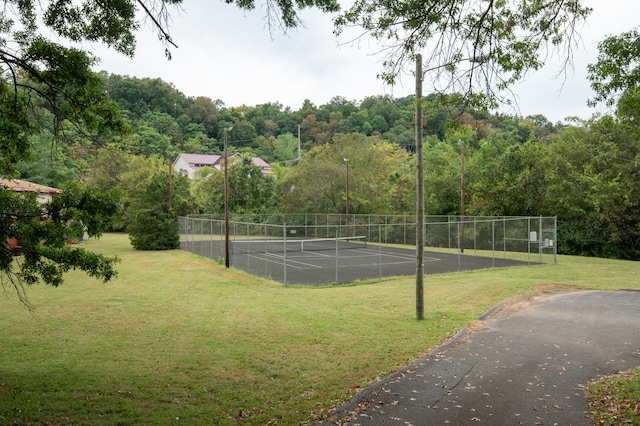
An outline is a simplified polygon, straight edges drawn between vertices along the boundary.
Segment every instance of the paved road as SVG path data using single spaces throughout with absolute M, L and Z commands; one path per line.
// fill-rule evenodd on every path
M 364 390 L 349 403 L 335 411 L 324 425 L 479 425 L 592 425 L 584 393 L 586 384 L 599 376 L 640 366 L 640 291 L 607 292 L 591 291 L 563 294 L 539 299 L 529 305 L 495 310 L 485 318 L 486 329 L 464 333 L 413 364 Z

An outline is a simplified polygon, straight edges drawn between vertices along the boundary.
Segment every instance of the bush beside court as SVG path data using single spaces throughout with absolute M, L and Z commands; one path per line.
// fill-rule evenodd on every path
M 415 278 L 405 277 L 341 287 L 290 288 L 231 269 L 227 270 L 212 261 L 180 251 L 147 252 L 133 251 L 125 234 L 107 234 L 101 240 L 84 243 L 87 248 L 122 259 L 117 280 L 107 284 L 92 280 L 80 273 L 70 273 L 64 285 L 56 289 L 40 285 L 29 289 L 30 300 L 37 308 L 31 313 L 9 293 L 0 314 L 0 345 L 3 349 L 3 361 L 0 365 L 0 422 L 4 424 L 192 424 L 310 424 L 326 415 L 329 409 L 348 400 L 357 390 L 411 362 L 500 301 L 563 287 L 604 289 L 637 288 L 637 262 L 559 256 L 558 264 L 430 276 L 425 279 L 425 321 L 415 321 Z

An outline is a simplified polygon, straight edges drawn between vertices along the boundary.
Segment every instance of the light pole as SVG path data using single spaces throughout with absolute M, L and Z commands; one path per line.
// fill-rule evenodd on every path
M 224 220 L 225 244 L 225 267 L 228 268 L 230 267 L 229 249 L 229 198 L 228 175 L 228 164 L 227 141 L 227 136 L 228 132 L 232 130 L 232 127 L 224 128 L 224 142 L 223 146 L 224 164 Z
M 343 158 L 344 161 L 346 165 L 346 215 L 345 219 L 347 226 L 347 235 L 348 237 L 349 210 L 349 159 L 347 158 Z
M 465 207 L 465 168 L 464 164 L 465 158 L 465 145 L 464 141 L 460 140 L 458 142 L 461 148 L 461 178 L 460 201 L 460 243 L 459 241 L 460 252 L 463 253 L 464 251 L 464 229 Z

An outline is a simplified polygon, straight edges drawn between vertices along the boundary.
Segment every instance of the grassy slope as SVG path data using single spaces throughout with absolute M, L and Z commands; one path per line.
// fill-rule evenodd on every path
M 430 276 L 425 277 L 425 321 L 415 321 L 415 278 L 401 278 L 351 286 L 315 288 L 290 288 L 222 267 L 209 260 L 183 252 L 134 252 L 125 235 L 105 235 L 101 240 L 84 243 L 87 248 L 122 257 L 117 280 L 103 285 L 78 273 L 69 274 L 66 284 L 56 289 L 40 285 L 29 289 L 30 300 L 38 309 L 29 313 L 10 292 L 0 311 L 0 423 L 39 424 L 191 424 L 287 424 L 310 423 L 326 415 L 330 408 L 349 399 L 357 390 L 417 358 L 501 300 L 535 291 L 540 285 L 557 284 L 597 289 L 640 288 L 637 278 L 638 263 L 560 256 L 558 264 Z

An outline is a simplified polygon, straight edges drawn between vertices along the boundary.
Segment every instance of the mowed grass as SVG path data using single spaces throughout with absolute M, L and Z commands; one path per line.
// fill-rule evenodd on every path
M 88 249 L 121 257 L 118 279 L 105 284 L 75 272 L 68 275 L 65 284 L 57 288 L 39 285 L 29 288 L 29 297 L 36 310 L 30 313 L 10 291 L 0 302 L 0 424 L 41 425 L 111 425 L 312 424 L 327 416 L 332 408 L 349 400 L 358 390 L 413 361 L 499 302 L 548 288 L 550 284 L 589 289 L 640 288 L 637 276 L 639 263 L 560 256 L 558 264 L 425 276 L 425 321 L 415 320 L 415 277 L 405 277 L 347 286 L 288 287 L 221 266 L 216 262 L 181 251 L 134 252 L 126 235 L 110 234 L 82 244 Z
M 589 384 L 586 391 L 586 396 L 596 425 L 636 425 L 640 424 L 640 368 L 623 372 L 602 378 Z

